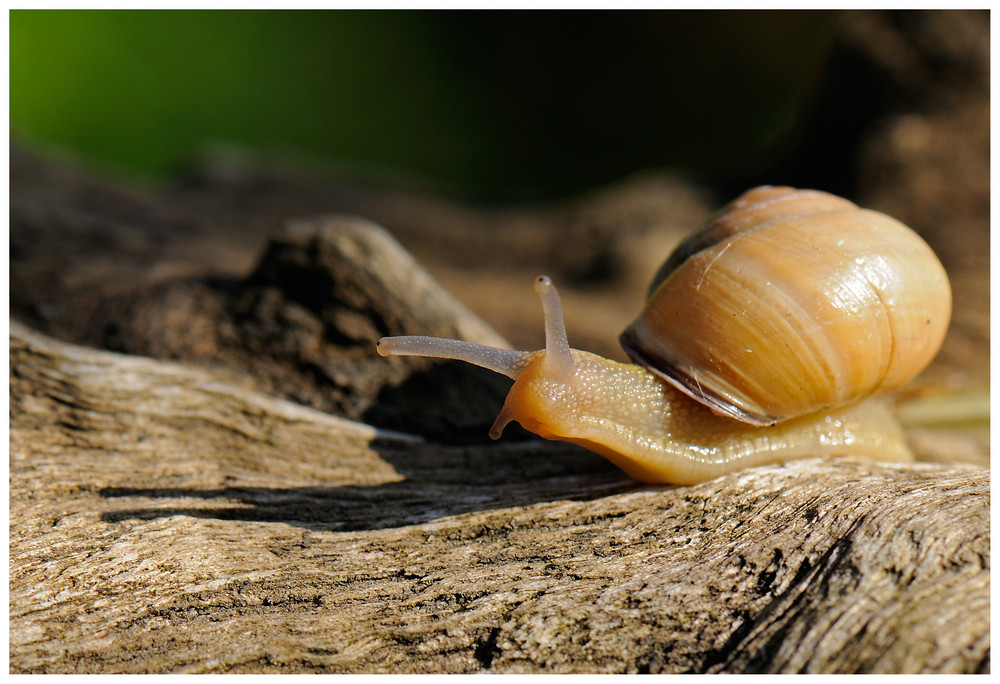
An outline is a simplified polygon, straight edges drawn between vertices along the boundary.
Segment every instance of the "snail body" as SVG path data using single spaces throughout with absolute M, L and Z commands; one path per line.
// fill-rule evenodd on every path
M 950 317 L 951 297 L 947 277 L 935 255 L 917 235 L 898 221 L 822 192 L 765 187 L 752 190 L 728 205 L 674 251 L 655 278 L 645 310 L 620 338 L 625 351 L 639 364 L 620 363 L 568 347 L 558 294 L 546 275 L 534 281 L 545 312 L 545 350 L 528 352 L 499 349 L 462 341 L 417 336 L 384 338 L 378 342 L 378 353 L 460 359 L 507 375 L 515 381 L 489 434 L 495 439 L 512 419 L 541 437 L 577 443 L 607 458 L 640 481 L 690 484 L 753 465 L 809 456 L 856 454 L 890 462 L 912 459 L 901 429 L 880 396 L 909 380 L 928 364 L 941 345 Z

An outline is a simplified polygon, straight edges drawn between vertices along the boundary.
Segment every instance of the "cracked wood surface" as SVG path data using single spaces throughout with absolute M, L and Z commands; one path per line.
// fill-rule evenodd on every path
M 889 467 L 847 459 L 810 460 L 746 470 L 693 487 L 639 487 L 599 458 L 569 446 L 535 442 L 451 448 L 357 424 L 254 392 L 210 371 L 67 345 L 13 324 L 11 334 L 11 500 L 10 659 L 12 672 L 789 672 L 965 672 L 989 669 L 989 473 L 973 466 L 919 464 Z

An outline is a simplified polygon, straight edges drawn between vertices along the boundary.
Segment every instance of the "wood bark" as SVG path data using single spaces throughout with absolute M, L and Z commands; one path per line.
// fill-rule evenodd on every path
M 448 447 L 371 428 L 255 392 L 206 370 L 61 344 L 14 323 L 11 333 L 11 670 L 17 672 L 974 672 L 989 669 L 989 477 L 976 466 L 919 464 L 889 467 L 847 459 L 809 460 L 747 470 L 692 487 L 641 487 L 593 455 L 564 445 L 530 442 L 484 447 Z

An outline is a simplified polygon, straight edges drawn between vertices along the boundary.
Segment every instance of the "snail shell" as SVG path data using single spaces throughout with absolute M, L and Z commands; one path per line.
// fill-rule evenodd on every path
M 635 361 L 712 410 L 752 424 L 765 425 L 889 392 L 923 371 L 939 349 L 951 318 L 951 291 L 945 271 L 927 243 L 899 221 L 824 192 L 765 186 L 749 191 L 726 206 L 678 247 L 655 276 L 647 303 L 639 318 L 620 335 L 621 345 Z

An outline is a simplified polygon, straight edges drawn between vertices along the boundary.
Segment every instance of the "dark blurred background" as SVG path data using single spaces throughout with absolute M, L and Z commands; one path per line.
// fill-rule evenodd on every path
M 207 144 L 225 143 L 334 161 L 354 174 L 419 180 L 447 190 L 487 199 L 545 199 L 575 194 L 648 168 L 672 169 L 702 183 L 736 190 L 777 176 L 847 194 L 853 181 L 855 143 L 866 125 L 897 104 L 901 95 L 882 65 L 859 53 L 838 32 L 842 15 L 829 11 L 483 12 L 398 11 L 11 11 L 10 15 L 10 112 L 15 138 L 71 150 L 100 166 L 144 178 L 170 177 Z

